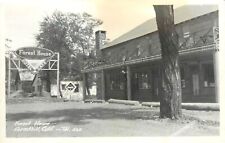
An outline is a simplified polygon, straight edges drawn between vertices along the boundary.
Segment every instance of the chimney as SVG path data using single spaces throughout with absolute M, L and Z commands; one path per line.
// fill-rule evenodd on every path
M 104 43 L 106 39 L 106 31 L 100 30 L 99 30 L 95 32 L 95 40 L 96 44 L 95 42 L 96 52 L 96 56 L 97 58 L 101 58 L 102 56 L 101 50 L 103 47 Z

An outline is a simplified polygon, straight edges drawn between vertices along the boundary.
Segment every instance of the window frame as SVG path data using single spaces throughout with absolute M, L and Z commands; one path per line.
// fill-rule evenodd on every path
M 204 63 L 202 64 L 203 76 L 203 87 L 206 88 L 214 88 L 215 86 L 215 78 L 214 67 L 213 63 Z M 211 71 L 211 73 L 206 73 L 208 70 L 208 72 Z
M 143 71 L 138 71 L 140 72 L 136 72 L 134 73 L 135 83 L 136 86 L 135 86 L 137 90 L 151 90 L 152 88 L 152 84 L 151 80 L 152 82 L 151 78 L 152 78 L 151 72 Z M 144 87 L 144 83 L 145 85 L 147 82 L 147 86 Z M 145 79 L 142 78 L 145 77 Z

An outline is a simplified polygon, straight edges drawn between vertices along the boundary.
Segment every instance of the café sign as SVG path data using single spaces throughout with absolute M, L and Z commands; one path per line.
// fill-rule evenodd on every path
M 50 50 L 43 48 L 27 47 L 23 47 L 25 48 L 21 48 L 15 51 L 15 53 L 27 67 L 31 72 L 35 74 L 46 65 L 49 60 L 54 56 L 54 52 L 53 52 Z

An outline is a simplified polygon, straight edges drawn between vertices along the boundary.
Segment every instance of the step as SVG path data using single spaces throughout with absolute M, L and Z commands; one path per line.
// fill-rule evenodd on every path
M 141 104 L 137 101 L 123 100 L 113 99 L 109 99 L 108 102 L 111 103 L 121 104 L 130 105 L 139 105 Z
M 85 103 L 105 103 L 105 101 L 103 100 L 98 100 L 88 99 L 83 102 Z

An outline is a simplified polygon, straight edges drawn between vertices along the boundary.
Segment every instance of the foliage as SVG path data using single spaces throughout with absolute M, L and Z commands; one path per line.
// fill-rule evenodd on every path
M 61 77 L 59 78 L 64 78 L 70 76 L 80 78 L 80 72 L 86 58 L 93 58 L 95 38 L 94 33 L 95 28 L 102 24 L 101 20 L 93 18 L 90 14 L 84 13 L 81 14 L 67 13 L 66 14 L 59 11 L 55 11 L 51 16 L 46 16 L 40 24 L 40 30 L 36 37 L 37 42 L 39 47 L 46 48 L 51 50 L 55 52 L 60 52 L 60 69 Z

